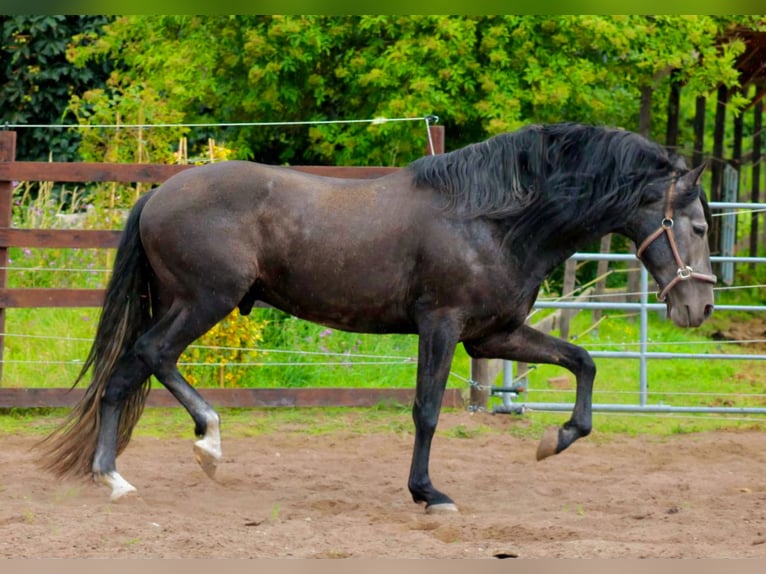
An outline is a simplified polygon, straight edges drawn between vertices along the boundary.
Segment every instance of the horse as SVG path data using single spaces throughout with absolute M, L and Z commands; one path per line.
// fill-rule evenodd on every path
M 538 461 L 561 452 L 592 431 L 592 389 L 597 367 L 586 349 L 535 330 L 525 323 L 545 278 L 572 253 L 608 233 L 622 234 L 637 245 L 637 255 L 657 282 L 670 319 L 680 327 L 697 327 L 713 313 L 713 285 L 707 237 L 709 213 L 700 180 L 705 164 L 688 170 L 682 157 L 627 129 L 567 123 L 526 126 L 441 155 L 425 156 L 392 173 L 374 179 L 340 179 L 307 174 L 294 169 L 236 160 L 210 164 L 183 171 L 141 196 L 132 207 L 122 232 L 93 343 L 75 385 L 92 369 L 91 383 L 60 426 L 42 440 L 42 465 L 56 475 L 89 476 L 111 489 L 111 501 L 137 491 L 117 470 L 116 459 L 128 444 L 146 401 L 151 374 L 182 404 L 195 424 L 194 457 L 212 479 L 221 459 L 220 415 L 180 373 L 176 363 L 184 349 L 237 307 L 246 316 L 258 301 L 308 321 L 351 332 L 415 334 L 418 338 L 418 360 L 413 407 L 414 443 L 407 489 L 428 513 L 458 510 L 454 500 L 434 486 L 429 474 L 430 451 L 454 351 L 461 342 L 469 356 L 560 365 L 576 376 L 576 398 L 569 421 L 545 431 L 536 453 Z

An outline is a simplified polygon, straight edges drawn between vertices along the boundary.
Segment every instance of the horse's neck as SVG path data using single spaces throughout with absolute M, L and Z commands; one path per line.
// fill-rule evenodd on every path
M 573 231 L 564 238 L 555 232 L 537 235 L 522 240 L 522 238 L 511 239 L 504 244 L 504 248 L 516 260 L 523 271 L 536 278 L 542 282 L 556 267 L 560 265 L 576 252 L 606 235 L 614 230 L 605 227 L 605 231 L 599 228 L 593 230 L 584 225 L 579 234 Z

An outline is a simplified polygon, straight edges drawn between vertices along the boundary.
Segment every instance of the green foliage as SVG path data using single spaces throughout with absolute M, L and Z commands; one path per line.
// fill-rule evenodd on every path
M 89 62 L 82 66 L 71 66 L 66 57 L 67 47 L 73 35 L 82 32 L 91 32 L 101 28 L 111 18 L 103 16 L 23 15 L 0 15 L 0 99 L 3 103 L 2 120 L 12 124 L 60 124 L 71 95 L 103 84 L 108 75 L 110 65 L 107 60 Z M 47 161 L 51 155 L 55 161 L 72 161 L 76 159 L 79 133 L 43 128 L 20 129 L 17 139 L 17 158 L 24 160 Z
M 118 126 L 125 124 L 132 126 L 141 126 L 147 124 L 180 123 L 184 117 L 181 112 L 168 109 L 164 104 L 162 97 L 149 87 L 138 84 L 123 85 L 110 79 L 106 87 L 86 91 L 82 96 L 73 95 L 68 110 L 80 125 Z M 173 147 L 185 133 L 185 128 L 179 127 L 151 128 L 127 127 L 117 129 L 110 127 L 94 127 L 83 132 L 79 152 L 84 161 L 127 163 L 172 163 L 174 159 Z
M 158 96 L 152 107 L 159 115 L 161 106 L 182 114 L 187 122 L 266 122 L 413 117 L 436 113 L 447 127 L 449 147 L 458 147 L 530 122 L 572 120 L 637 128 L 641 90 L 648 87 L 660 92 L 669 85 L 672 70 L 690 98 L 711 92 L 720 84 L 736 87 L 738 80 L 733 63 L 745 45 L 730 33 L 738 27 L 762 28 L 763 18 L 748 16 L 473 16 L 393 15 L 357 16 L 123 16 L 101 30 L 78 37 L 70 51 L 71 60 L 79 66 L 110 60 L 116 68 L 110 81 L 126 93 L 131 85 Z M 382 123 L 376 124 L 289 126 L 200 130 L 191 137 L 223 140 L 241 156 L 269 163 L 318 163 L 399 166 L 423 154 L 426 147 L 425 127 L 418 123 Z
M 387 15 L 349 16 L 292 15 L 186 16 L 0 16 L 4 41 L 0 54 L 0 72 L 5 80 L 0 95 L 5 103 L 4 121 L 54 123 L 73 116 L 80 123 L 268 122 L 413 117 L 436 113 L 447 127 L 449 147 L 458 147 L 529 122 L 575 120 L 636 128 L 641 89 L 655 89 L 655 114 L 664 115 L 663 100 L 673 72 L 689 102 L 697 95 L 710 95 L 720 83 L 733 88 L 739 82 L 734 62 L 745 46 L 737 36 L 737 29 L 765 29 L 763 16 L 524 15 L 484 16 Z M 237 150 L 238 156 L 270 163 L 309 163 L 402 165 L 426 150 L 425 126 L 418 122 L 340 125 L 200 128 L 191 133 L 192 147 L 212 137 Z M 85 159 L 160 161 L 170 156 L 183 128 L 159 128 L 139 134 L 126 130 L 87 130 L 81 151 Z M 80 133 L 25 130 L 19 137 L 19 158 L 26 159 L 73 159 Z M 728 105 L 734 112 L 747 100 L 735 92 Z
M 106 250 L 20 248 L 9 248 L 9 266 L 8 287 L 35 287 L 39 288 L 62 287 L 95 288 L 102 287 L 106 276 L 105 269 L 109 260 L 109 254 Z M 55 187 L 50 181 L 34 185 L 22 181 L 14 191 L 13 226 L 20 228 L 50 229 L 72 227 L 83 227 L 105 229 L 120 229 L 123 222 L 122 214 L 107 210 L 97 210 L 85 203 L 86 195 L 80 188 Z
M 243 381 L 251 367 L 246 364 L 258 356 L 257 347 L 263 339 L 264 322 L 252 317 L 243 319 L 236 308 L 182 354 L 179 363 L 186 366 L 184 374 L 190 384 L 200 386 L 241 387 Z

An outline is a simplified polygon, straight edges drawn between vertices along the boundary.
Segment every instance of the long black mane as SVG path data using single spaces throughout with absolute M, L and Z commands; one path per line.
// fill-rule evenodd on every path
M 436 189 L 445 196 L 445 211 L 459 217 L 483 217 L 508 220 L 516 233 L 524 234 L 537 228 L 544 218 L 545 228 L 564 232 L 585 219 L 595 222 L 616 223 L 633 212 L 641 202 L 659 199 L 670 183 L 671 178 L 687 171 L 681 159 L 670 156 L 665 148 L 635 133 L 619 129 L 568 123 L 547 125 L 533 125 L 480 142 L 443 155 L 426 156 L 410 164 L 416 186 Z

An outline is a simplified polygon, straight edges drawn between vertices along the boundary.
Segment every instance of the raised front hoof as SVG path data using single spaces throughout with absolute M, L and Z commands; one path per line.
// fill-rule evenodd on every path
M 209 445 L 203 439 L 196 442 L 193 448 L 196 460 L 208 477 L 214 479 L 221 457 L 220 453 L 210 449 Z
M 559 427 L 552 426 L 546 429 L 546 430 L 538 446 L 536 457 L 537 461 L 539 461 L 556 454 L 561 450 L 559 447 Z
M 425 509 L 426 514 L 443 514 L 456 513 L 458 512 L 458 508 L 455 504 L 451 502 L 442 503 L 427 505 Z
M 115 471 L 107 473 L 94 473 L 93 476 L 95 482 L 102 484 L 110 488 L 110 502 L 115 502 L 137 496 L 137 489 L 129 483 Z

